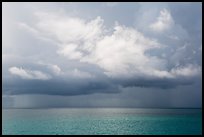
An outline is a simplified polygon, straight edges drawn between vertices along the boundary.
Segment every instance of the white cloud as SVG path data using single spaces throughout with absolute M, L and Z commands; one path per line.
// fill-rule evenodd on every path
M 148 38 L 142 33 L 133 28 L 120 25 L 117 22 L 112 32 L 105 29 L 104 21 L 99 17 L 88 21 L 80 18 L 64 16 L 65 15 L 58 15 L 46 13 L 39 13 L 37 14 L 38 20 L 35 27 L 40 33 L 42 37 L 55 40 L 58 44 L 57 43 L 58 48 L 57 53 L 71 60 L 93 64 L 98 66 L 103 69 L 105 74 L 110 77 L 119 78 L 124 77 L 122 78 L 128 77 L 126 78 L 134 77 L 139 78 L 143 77 L 152 78 L 152 77 L 159 78 L 174 78 L 180 76 L 190 76 L 195 75 L 193 67 L 188 68 L 183 70 L 186 72 L 187 71 L 193 72 L 189 75 L 180 72 L 181 70 L 177 68 L 168 68 L 168 60 L 163 59 L 158 56 L 149 55 L 147 52 L 153 49 L 158 50 L 166 46 L 160 44 L 157 40 Z M 173 24 L 175 28 L 181 28 L 179 31 L 183 28 L 174 25 L 174 21 L 169 11 L 165 9 L 160 11 L 160 16 L 156 19 L 158 20 L 149 26 L 154 30 L 161 32 L 166 30 L 172 27 Z M 73 75 L 80 77 L 89 77 L 90 75 L 85 72 L 81 72 L 77 69 L 73 70 Z M 179 40 L 179 36 L 172 34 L 170 36 L 174 39 Z M 61 71 L 55 67 L 53 68 L 57 73 Z M 182 47 L 175 50 L 181 50 L 186 47 Z M 165 55 L 162 52 L 161 55 Z
M 158 68 L 158 67 L 162 67 L 164 63 L 163 60 L 162 60 L 158 58 L 145 55 L 145 52 L 151 49 L 159 48 L 162 46 L 154 40 L 149 39 L 143 36 L 143 34 L 132 28 L 129 28 L 124 26 L 116 25 L 113 34 L 109 36 L 106 36 L 102 39 L 97 42 L 94 49 L 89 55 L 84 57 L 81 61 L 83 62 L 87 62 L 95 64 L 99 66 L 104 69 L 105 69 L 105 74 L 112 77 L 129 77 L 137 75 L 146 75 L 145 69 L 151 71 Z
M 78 45 L 74 44 L 67 44 L 69 45 L 65 45 L 57 51 L 57 53 L 66 57 L 69 59 L 78 59 L 82 58 L 82 53 L 78 51 L 77 50 Z
M 201 74 L 201 67 L 196 65 L 189 64 L 187 65 L 182 67 L 174 68 L 171 70 L 171 73 L 174 75 L 179 76 L 183 76 L 187 77 L 196 76 L 200 74 Z
M 15 67 L 11 67 L 10 69 L 9 67 L 9 72 L 14 75 L 16 75 L 22 78 L 23 79 L 36 79 L 43 80 L 47 80 L 51 78 L 51 76 L 40 71 L 34 70 L 29 70 L 21 68 Z
M 71 78 L 69 77 L 74 78 L 92 78 L 95 76 L 93 75 L 88 72 L 82 71 L 76 68 L 72 70 L 62 71 L 60 67 L 58 65 L 47 63 L 40 61 L 38 61 L 37 64 L 40 65 L 46 66 L 51 72 L 53 74 L 56 76 L 64 77 L 67 78 L 67 77 Z
M 53 72 L 51 73 L 54 73 L 56 75 L 60 75 L 62 73 L 61 68 L 57 65 L 55 64 L 45 63 L 41 61 L 38 61 L 37 64 L 45 66 L 50 70 Z
M 170 13 L 167 9 L 164 9 L 160 11 L 160 14 L 158 18 L 157 17 L 157 21 L 151 24 L 150 27 L 153 31 L 160 32 L 162 32 L 171 28 L 171 27 L 174 23 L 174 21 Z
M 60 41 L 59 48 L 60 49 L 56 52 L 60 55 L 62 55 L 69 59 L 78 60 L 82 62 L 86 62 L 97 65 L 104 69 L 105 73 L 109 76 L 114 77 L 122 76 L 123 75 L 127 77 L 141 73 L 148 74 L 143 71 L 145 67 L 152 71 L 157 67 L 159 67 L 154 64 L 159 64 L 160 68 L 164 63 L 164 61 L 158 58 L 145 55 L 146 51 L 151 49 L 158 48 L 161 46 L 156 40 L 152 40 L 147 38 L 143 36 L 143 34 L 132 28 L 130 28 L 116 24 L 114 30 L 111 35 L 106 34 L 106 32 L 101 28 L 106 28 L 103 24 L 103 20 L 99 17 L 95 19 L 88 22 L 84 20 L 76 18 L 68 17 L 60 19 L 54 20 L 54 17 L 50 19 L 50 16 L 47 15 L 39 22 L 37 27 L 45 34 L 49 34 L 46 36 L 54 35 L 57 40 Z M 143 62 L 140 61 L 143 60 Z
M 103 21 L 100 17 L 98 17 L 95 19 L 88 22 L 82 19 L 74 17 L 59 16 L 52 14 L 44 13 L 40 13 L 40 12 L 36 14 L 39 19 L 40 19 L 38 23 L 37 24 L 37 30 L 38 28 L 41 32 L 42 33 L 46 35 L 50 35 L 52 37 L 56 38 L 59 42 L 63 43 L 74 42 L 78 41 L 79 43 L 85 41 L 85 40 L 89 40 L 89 41 L 97 39 L 97 38 L 101 33 L 102 29 Z

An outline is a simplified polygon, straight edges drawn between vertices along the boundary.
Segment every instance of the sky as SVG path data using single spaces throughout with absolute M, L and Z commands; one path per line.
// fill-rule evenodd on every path
M 172 3 L 153 3 L 129 2 L 125 3 L 113 2 L 81 3 L 68 2 L 48 3 L 8 3 L 4 2 L 2 5 L 2 90 L 3 108 L 41 108 L 64 107 L 134 107 L 161 108 L 198 108 L 202 107 L 202 17 L 202 3 Z

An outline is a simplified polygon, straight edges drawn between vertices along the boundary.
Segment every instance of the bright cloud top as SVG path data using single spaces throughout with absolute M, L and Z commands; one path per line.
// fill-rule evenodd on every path
M 168 63 L 170 59 L 165 59 L 159 56 L 152 56 L 146 53 L 149 51 L 154 50 L 159 51 L 165 49 L 169 45 L 163 45 L 156 39 L 146 37 L 142 33 L 131 27 L 124 26 L 117 23 L 115 24 L 114 29 L 107 29 L 104 24 L 104 20 L 100 17 L 90 20 L 85 20 L 80 18 L 61 15 L 50 13 L 39 12 L 35 14 L 38 19 L 37 25 L 29 28 L 29 30 L 34 30 L 31 32 L 38 32 L 39 36 L 43 37 L 47 39 L 54 39 L 57 44 L 58 48 L 56 53 L 68 59 L 92 64 L 96 65 L 103 69 L 105 74 L 109 77 L 116 78 L 152 78 L 176 78 L 181 76 L 188 77 L 192 77 L 197 75 L 202 72 L 199 65 L 193 64 L 188 64 L 181 66 L 173 66 L 170 68 L 168 68 Z M 161 10 L 156 22 L 150 25 L 151 28 L 156 31 L 163 31 L 168 29 L 174 25 L 174 21 L 169 11 L 165 9 Z M 53 69 L 57 70 L 56 65 Z M 28 29 L 27 24 L 25 29 Z M 166 54 L 162 53 L 164 55 Z
M 170 29 L 173 24 L 174 26 L 174 21 L 169 11 L 165 9 L 164 9 L 160 11 L 160 14 L 156 21 L 157 22 L 155 22 L 152 24 L 150 26 L 151 29 L 157 32 L 160 32 Z

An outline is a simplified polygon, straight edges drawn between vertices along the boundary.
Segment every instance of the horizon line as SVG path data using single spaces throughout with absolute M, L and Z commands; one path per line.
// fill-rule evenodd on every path
M 5 109 L 64 109 L 68 108 L 66 109 L 76 108 L 80 109 L 87 108 L 94 108 L 98 109 L 111 108 L 116 108 L 131 109 L 202 109 L 202 107 L 9 107 L 7 108 L 2 108 L 2 110 Z

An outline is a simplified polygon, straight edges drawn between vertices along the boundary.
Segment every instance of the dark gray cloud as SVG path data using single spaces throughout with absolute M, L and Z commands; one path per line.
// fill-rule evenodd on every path
M 138 79 L 140 80 L 136 79 L 128 80 L 121 82 L 121 86 L 122 85 L 125 87 L 137 87 L 152 88 L 152 87 L 155 88 L 161 88 L 163 89 L 174 88 L 181 85 L 190 85 L 194 83 L 194 80 L 190 79 L 169 79 L 163 78 L 165 79 L 154 79 L 150 80 L 146 79 L 147 80 L 143 79 L 145 80 Z
M 155 78 L 151 79 L 145 78 L 111 79 L 105 76 L 104 75 L 100 77 L 100 75 L 98 76 L 96 72 L 94 76 L 94 78 L 80 78 L 72 77 L 72 75 L 69 76 L 69 79 L 66 77 L 61 76 L 61 77 L 52 75 L 52 79 L 46 80 L 36 80 L 34 79 L 30 80 L 26 79 L 22 79 L 17 76 L 16 77 L 12 77 L 12 79 L 6 79 L 6 77 L 3 81 L 3 94 L 11 95 L 32 94 L 58 95 L 64 96 L 83 95 L 97 93 L 117 93 L 121 92 L 120 88 L 123 87 L 140 87 L 144 88 L 169 89 L 175 88 L 178 86 L 192 85 L 195 83 L 200 81 L 200 77 L 186 78 L 176 78 L 178 79 L 170 78 L 159 78 L 155 79 Z M 49 73 L 49 70 L 45 71 Z M 51 71 L 50 74 L 52 74 Z M 46 70 L 45 68 L 44 71 Z
M 85 94 L 100 93 L 117 93 L 119 92 L 117 88 L 117 86 L 113 85 L 112 84 L 105 81 L 101 81 L 97 80 L 93 81 L 77 80 L 68 81 L 58 80 L 51 80 L 45 81 L 33 80 L 27 81 L 29 80 L 15 80 L 15 81 L 7 83 L 7 81 L 3 82 L 3 93 L 6 94 L 12 95 L 29 94 L 38 94 L 57 95 L 68 96 Z

